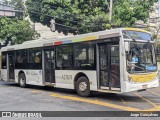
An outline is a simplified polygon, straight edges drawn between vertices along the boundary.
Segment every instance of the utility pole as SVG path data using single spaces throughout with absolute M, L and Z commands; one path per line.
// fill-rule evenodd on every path
M 110 0 L 109 13 L 109 17 L 110 23 L 112 20 L 112 12 L 113 4 L 113 0 Z

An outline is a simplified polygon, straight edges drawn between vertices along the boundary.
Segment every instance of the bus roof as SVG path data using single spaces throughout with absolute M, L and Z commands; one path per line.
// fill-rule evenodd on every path
M 144 32 L 151 34 L 150 32 L 143 29 L 135 28 L 122 28 L 125 30 L 135 31 Z
M 140 29 L 134 28 L 117 28 L 115 29 L 107 30 L 103 31 L 95 32 L 84 34 L 72 36 L 59 37 L 55 38 L 45 39 L 40 39 L 27 41 L 21 44 L 14 45 L 10 46 L 8 46 L 1 48 L 1 51 L 7 51 L 23 49 L 33 48 L 46 46 L 50 46 L 64 44 L 80 42 L 84 41 L 88 41 L 100 39 L 115 37 L 117 37 L 121 36 L 121 31 L 124 30 L 129 30 L 148 32 Z

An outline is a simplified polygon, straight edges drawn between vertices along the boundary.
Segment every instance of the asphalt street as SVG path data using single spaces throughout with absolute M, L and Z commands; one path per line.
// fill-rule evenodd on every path
M 20 88 L 18 84 L 8 82 L 0 81 L 0 111 L 85 111 L 122 111 L 122 115 L 124 110 L 125 111 L 160 111 L 160 88 L 148 89 L 147 91 L 139 92 L 134 92 L 122 94 L 118 94 L 104 93 L 94 92 L 91 97 L 84 98 L 77 95 L 76 91 L 65 89 L 60 89 L 49 87 L 36 86 L 30 85 L 26 88 Z M 98 119 L 104 120 L 109 119 L 117 119 L 112 117 L 109 117 L 111 118 L 101 117 L 96 118 L 94 117 L 87 117 L 82 119 Z M 75 119 L 74 117 L 68 118 L 62 118 L 58 117 L 57 119 L 68 119 L 70 120 Z M 151 119 L 157 119 L 159 118 L 155 118 L 151 117 L 153 118 L 144 118 L 146 120 L 146 119 L 150 120 Z M 121 117 L 118 119 L 122 119 L 124 120 L 128 118 L 125 118 Z M 21 118 L 15 118 L 13 119 L 19 120 L 23 119 Z M 52 119 L 54 118 L 41 118 L 44 119 Z M 40 118 L 31 118 L 37 120 Z M 82 118 L 75 118 L 77 119 L 81 119 Z M 129 118 L 132 119 L 137 119 L 135 118 Z M 113 116 L 114 116 L 114 112 L 113 112 Z M 143 118 L 139 118 L 139 119 L 143 119 Z M 5 119 L 7 118 L 2 118 Z

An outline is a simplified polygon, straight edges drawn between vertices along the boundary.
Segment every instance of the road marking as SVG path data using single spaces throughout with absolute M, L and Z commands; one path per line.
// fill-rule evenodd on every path
M 158 96 L 160 96 L 160 94 L 157 93 L 152 91 L 147 91 Z
M 160 111 L 160 106 L 156 106 L 156 107 L 150 109 L 144 110 L 147 111 L 156 111 L 154 112 Z
M 126 103 L 124 99 L 119 95 L 118 95 L 120 99 L 122 102 L 123 103 L 125 104 Z
M 138 96 L 143 100 L 146 101 L 150 104 L 155 107 L 157 107 L 157 105 L 149 100 L 143 97 L 139 94 L 137 93 L 133 93 Z
M 33 90 L 30 92 L 35 93 L 41 92 L 38 90 Z
M 70 100 L 84 102 L 94 104 L 108 107 L 122 110 L 129 111 L 142 111 L 140 109 L 131 107 L 123 106 L 114 104 L 108 103 L 101 101 L 94 100 L 83 98 L 78 97 L 68 96 L 57 94 L 51 94 L 51 96 L 59 98 L 67 99 Z

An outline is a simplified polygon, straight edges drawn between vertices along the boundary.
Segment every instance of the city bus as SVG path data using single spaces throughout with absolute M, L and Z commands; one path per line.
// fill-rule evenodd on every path
M 156 52 L 157 64 L 159 76 L 160 79 L 160 49 L 159 44 L 156 48 Z
M 119 28 L 97 32 L 65 37 L 49 39 L 42 39 L 27 41 L 21 44 L 13 45 L 9 45 L 5 47 L 1 48 L 2 67 L 1 72 L 1 76 L 2 80 L 7 81 L 19 83 L 20 87 L 25 87 L 29 84 L 33 85 L 48 86 L 52 86 L 58 88 L 72 89 L 76 90 L 79 95 L 85 97 L 89 96 L 92 91 L 115 93 L 123 93 L 135 91 L 140 91 L 159 86 L 158 69 L 157 65 L 155 52 L 154 41 L 151 34 L 143 29 L 133 28 Z

